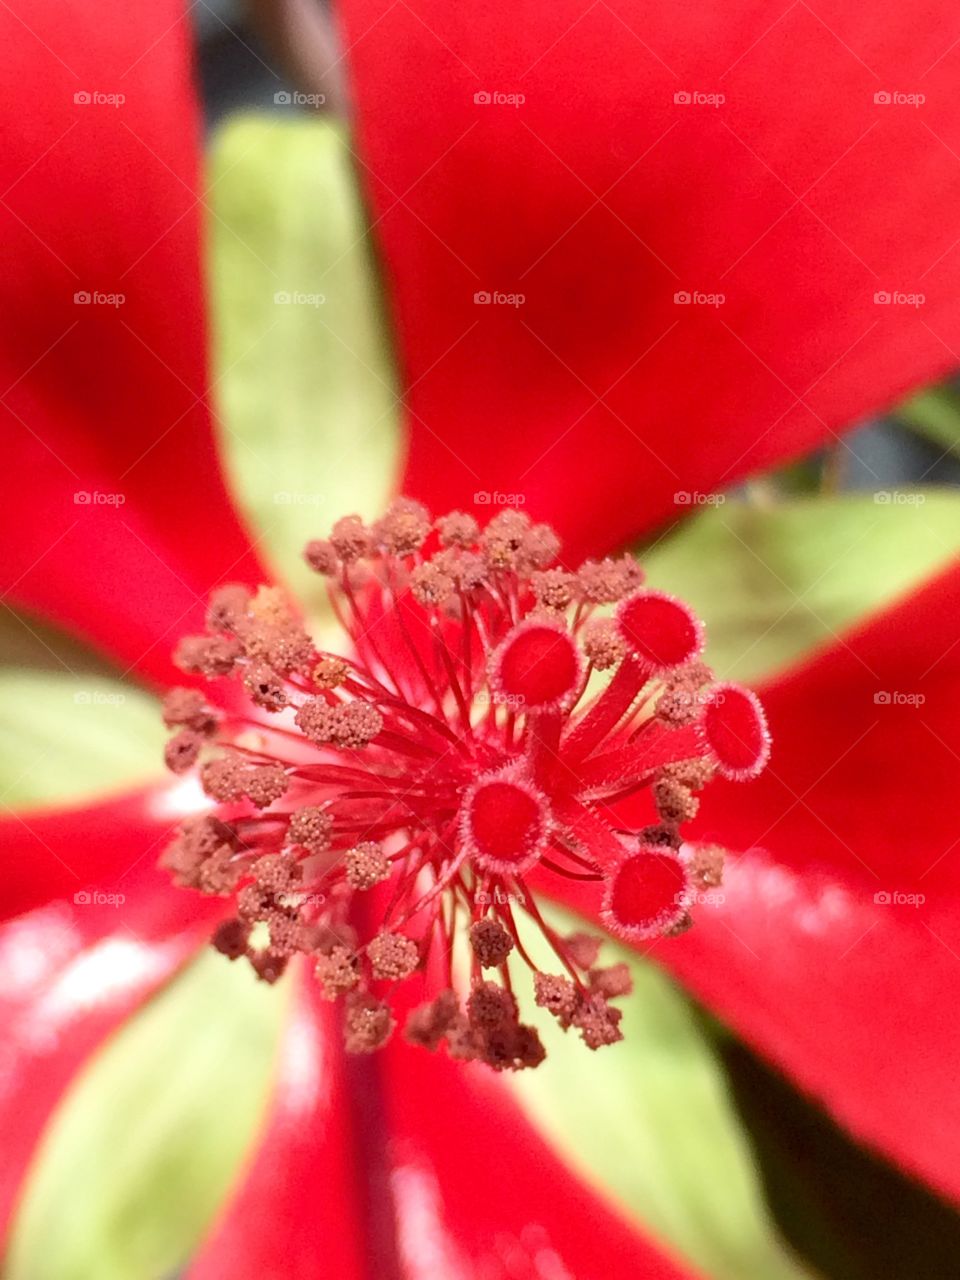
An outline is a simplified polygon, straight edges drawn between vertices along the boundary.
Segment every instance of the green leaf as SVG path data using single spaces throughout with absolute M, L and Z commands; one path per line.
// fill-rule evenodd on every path
M 263 1114 L 284 1004 L 276 989 L 256 982 L 250 971 L 208 951 L 116 1034 L 73 1085 L 51 1121 L 29 1174 L 4 1273 L 8 1280 L 159 1280 L 187 1261 L 233 1183 Z
M 510 1080 L 525 1108 L 563 1157 L 588 1181 L 611 1195 L 630 1216 L 685 1256 L 714 1280 L 796 1280 L 809 1275 L 784 1248 L 767 1214 L 748 1145 L 727 1090 L 723 1069 L 686 997 L 662 972 L 611 944 L 609 959 L 630 963 L 635 985 L 633 996 L 615 1003 L 624 1010 L 622 1043 L 590 1053 L 572 1031 L 564 1034 L 549 1017 L 537 1020 L 549 1058 L 535 1073 L 520 1073 Z M 544 955 L 540 961 L 549 972 L 557 967 Z
M 840 1280 L 936 1280 L 957 1274 L 960 1251 L 960 1213 L 877 1155 L 860 1147 L 821 1110 L 796 1090 L 786 1080 L 732 1038 L 721 1034 L 718 1043 L 762 1172 L 771 1208 L 787 1239 L 824 1277 Z
M 918 433 L 940 446 L 960 456 L 960 393 L 950 388 L 940 387 L 921 392 L 904 402 L 896 409 L 894 416 Z
M 221 412 L 221 448 L 232 489 L 273 567 L 305 603 L 324 600 L 317 578 L 302 564 L 302 548 L 310 537 L 325 536 L 336 517 L 356 511 L 368 518 L 378 515 L 394 490 L 400 450 L 397 388 L 363 210 L 343 126 L 328 120 L 249 116 L 230 122 L 214 141 L 210 163 L 210 270 L 215 386 Z
M 101 676 L 0 668 L 0 805 L 16 807 L 58 803 L 143 783 L 161 775 L 164 733 L 158 704 L 151 696 L 126 683 Z
M 643 558 L 651 584 L 687 599 L 708 625 L 707 658 L 723 676 L 753 683 L 785 668 L 910 591 L 950 562 L 960 549 L 960 493 L 929 489 L 915 492 L 904 490 L 801 499 L 764 507 L 726 500 L 702 510 Z

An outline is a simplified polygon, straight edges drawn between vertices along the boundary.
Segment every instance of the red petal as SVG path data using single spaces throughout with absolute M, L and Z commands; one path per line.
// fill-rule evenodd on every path
M 39 1136 L 64 1090 L 95 1048 L 180 967 L 209 929 L 209 922 L 182 913 L 184 895 L 165 888 L 151 873 L 136 871 L 124 883 L 126 901 L 121 907 L 58 903 L 5 924 L 0 929 L 0 967 L 4 977 L 0 993 L 0 1129 L 4 1136 L 4 1158 L 0 1169 L 0 1248 L 27 1168 Z
M 309 974 L 299 985 L 283 1047 L 273 1102 L 258 1146 L 236 1192 L 189 1273 L 192 1280 L 286 1280 L 292 1276 L 330 1275 L 342 1280 L 365 1280 L 361 1254 L 372 1224 L 362 1222 L 360 1204 L 363 1189 L 356 1170 L 345 1089 L 343 1052 L 331 1005 L 322 1003 L 317 985 Z
M 259 1152 L 221 1227 L 191 1273 L 191 1280 L 283 1280 L 292 1275 L 383 1276 L 413 1280 L 530 1277 L 554 1273 L 592 1280 L 620 1274 L 676 1280 L 686 1273 L 638 1234 L 566 1168 L 491 1075 L 406 1046 L 397 1035 L 381 1056 L 343 1061 L 331 1045 L 331 1017 L 307 974 L 288 1039 L 274 1106 Z M 354 1091 L 349 1105 L 341 1093 L 346 1084 Z M 310 1051 L 318 1056 L 320 1067 L 312 1074 Z M 352 1129 L 347 1128 L 348 1105 L 352 1107 Z
M 960 721 L 960 647 L 955 636 L 960 609 L 959 566 L 763 693 L 774 744 L 768 771 L 749 785 L 719 783 L 706 791 L 699 832 L 731 848 L 750 851 L 729 863 L 720 904 L 694 907 L 695 928 L 681 938 L 658 941 L 653 953 L 737 1030 L 822 1102 L 857 1135 L 955 1199 L 960 1199 L 960 1116 L 955 1065 L 960 1057 L 960 1026 L 951 1012 L 960 995 L 960 875 L 956 824 L 957 726 Z M 574 891 L 568 897 L 596 915 L 596 895 Z
M 222 483 L 207 406 L 206 340 L 198 260 L 197 119 L 189 65 L 190 24 L 179 0 L 136 7 L 83 0 L 66 8 L 53 0 L 36 0 L 26 21 L 0 6 L 6 72 L 1 93 L 8 125 L 0 161 L 0 232 L 7 250 L 0 295 L 0 382 L 7 485 L 0 515 L 0 535 L 4 544 L 3 591 L 13 600 L 77 629 L 97 644 L 149 673 L 168 675 L 171 641 L 199 611 L 197 598 L 222 576 L 261 576 Z M 80 295 L 125 295 L 123 304 L 74 301 Z M 122 105 L 74 99 L 95 94 L 126 95 Z M 25 109 L 24 85 L 43 86 Z
M 872 8 L 869 30 L 847 5 L 789 6 L 782 13 L 742 0 L 718 7 L 500 0 L 478 7 L 423 0 L 385 7 L 376 0 L 344 0 L 345 35 L 356 88 L 361 155 L 392 292 L 407 390 L 411 442 L 405 490 L 443 510 L 518 494 L 528 510 L 561 530 L 571 557 L 617 545 L 706 492 L 830 437 L 831 430 L 956 365 L 960 330 L 960 260 L 952 211 L 960 198 L 953 11 L 945 2 L 928 6 L 923 19 L 890 0 Z M 874 93 L 900 85 L 924 90 L 924 110 L 874 103 Z M 925 305 L 874 305 L 878 291 L 925 294 Z M 674 102 L 677 92 L 726 95 L 722 106 Z M 725 295 L 724 305 L 674 303 L 680 292 Z M 526 96 L 522 105 L 474 101 L 477 93 Z M 474 301 L 494 293 L 526 295 L 523 304 Z
M 170 890 L 170 876 L 155 869 L 170 831 L 181 815 L 171 804 L 177 789 L 166 786 L 128 792 L 91 805 L 13 814 L 0 818 L 0 872 L 4 888 L 0 918 L 10 918 L 58 898 L 72 900 L 76 893 L 91 889 L 107 892 L 123 891 L 128 875 L 135 874 L 137 883 L 161 894 Z M 179 892 L 171 901 L 181 915 L 207 914 L 198 895 Z

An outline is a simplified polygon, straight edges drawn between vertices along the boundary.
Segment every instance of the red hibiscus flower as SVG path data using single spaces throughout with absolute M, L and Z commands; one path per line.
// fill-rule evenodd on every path
M 616 4 L 493 7 L 460 15 L 430 0 L 384 8 L 348 0 L 339 14 L 356 107 L 356 152 L 398 343 L 406 453 L 393 487 L 440 513 L 512 497 L 563 538 L 565 566 L 619 551 L 688 504 L 833 438 L 858 416 L 953 368 L 960 324 L 960 274 L 951 227 L 958 125 L 949 90 L 952 35 L 942 14 L 874 13 L 869 31 L 852 8 L 794 5 L 774 20 L 748 4 L 710 16 Z M 78 636 L 160 687 L 180 679 L 168 660 L 177 638 L 200 628 L 210 590 L 226 582 L 271 582 L 271 526 L 235 509 L 236 471 L 224 472 L 231 428 L 212 429 L 199 239 L 200 212 L 217 206 L 198 181 L 197 127 L 183 10 L 173 2 L 140 13 L 6 9 L 8 142 L 0 210 L 8 245 L 1 398 L 12 482 L 3 502 L 4 601 Z M 641 938 L 652 906 L 602 880 L 543 876 L 537 886 L 603 929 L 610 920 L 860 1138 L 951 1199 L 960 1193 L 952 1066 L 957 1036 L 943 1010 L 957 982 L 955 827 L 950 808 L 958 703 L 956 527 L 936 525 L 921 581 L 898 565 L 837 634 L 826 623 L 761 690 L 777 751 L 768 770 L 746 785 L 716 780 L 688 829 L 692 840 L 731 849 L 723 893 L 682 937 Z M 267 1120 L 191 1275 L 279 1275 L 680 1275 L 682 1267 L 572 1171 L 492 1074 L 392 1039 L 375 1058 L 345 1059 L 332 1009 L 311 976 L 296 988 Z M 122 1024 L 171 983 L 223 918 L 222 902 L 175 888 L 155 863 L 190 794 L 170 780 L 91 800 L 81 770 L 69 804 L 44 785 L 47 753 L 32 800 L 4 815 L 3 1061 L 0 1100 L 7 1146 L 0 1200 L 8 1233 L 24 1208 L 24 1181 L 61 1098 Z M 484 826 L 484 778 L 470 793 L 473 850 L 494 872 L 529 853 L 543 798 L 498 775 L 516 810 L 509 848 L 500 821 Z M 576 685 L 548 661 L 536 689 L 507 670 L 522 627 L 498 651 L 497 681 L 553 711 Z M 319 425 L 309 484 L 337 490 L 336 434 Z M 260 438 L 239 445 L 270 471 L 270 403 Z M 272 294 L 289 310 L 299 283 L 272 271 Z M 43 709 L 25 701 L 22 742 Z M 923 294 L 923 312 L 883 301 Z M 923 119 L 901 100 L 923 87 Z

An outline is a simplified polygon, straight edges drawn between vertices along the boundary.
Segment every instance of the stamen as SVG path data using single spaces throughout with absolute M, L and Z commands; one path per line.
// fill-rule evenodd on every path
M 197 689 L 173 688 L 163 700 L 167 766 L 178 775 L 193 769 L 216 808 L 186 822 L 160 861 L 180 887 L 231 899 L 233 916 L 217 926 L 213 946 L 231 961 L 245 958 L 261 981 L 277 982 L 295 954 L 310 956 L 323 998 L 342 1003 L 348 1051 L 370 1053 L 390 1039 L 396 1021 L 390 1005 L 398 983 L 420 982 L 428 997 L 408 1017 L 404 1034 L 415 1044 L 500 1071 L 534 1068 L 545 1056 L 536 1028 L 521 1021 L 521 1004 L 539 1008 L 594 1049 L 621 1040 L 620 1013 L 610 1002 L 631 990 L 627 965 L 597 966 L 602 940 L 582 933 L 564 938 L 543 918 L 526 873 L 603 883 L 603 918 L 613 934 L 631 941 L 678 934 L 692 924 L 696 891 L 720 884 L 723 850 L 686 841 L 683 832 L 713 776 L 751 777 L 765 764 L 769 735 L 755 695 L 716 679 L 700 659 L 702 626 L 685 604 L 642 586 L 643 572 L 632 556 L 588 562 L 575 571 L 553 567 L 561 548 L 553 530 L 514 510 L 501 511 L 482 531 L 472 516 L 456 511 L 433 522 L 421 504 L 401 498 L 373 525 L 349 515 L 305 548 L 306 562 L 326 580 L 334 615 L 346 631 L 345 657 L 318 649 L 295 606 L 278 587 L 226 584 L 211 597 L 206 634 L 182 639 L 174 657 L 191 674 L 234 680 L 248 708 L 217 714 Z M 619 804 L 644 790 L 659 821 L 633 833 L 620 828 Z M 558 972 L 542 972 L 532 959 L 517 921 L 541 934 Z M 453 958 L 461 932 L 470 945 L 466 999 L 457 994 Z M 595 672 L 613 673 L 595 695 Z M 613 618 L 596 611 L 615 604 Z

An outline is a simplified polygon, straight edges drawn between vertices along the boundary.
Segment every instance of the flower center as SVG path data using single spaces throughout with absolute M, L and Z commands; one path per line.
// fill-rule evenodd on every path
M 686 928 L 695 886 L 719 883 L 719 855 L 699 862 L 686 853 L 680 828 L 697 813 L 698 793 L 716 773 L 750 777 L 765 764 L 768 738 L 759 703 L 750 692 L 720 683 L 700 660 L 703 628 L 686 605 L 642 586 L 642 571 L 630 557 L 586 562 L 575 573 L 554 565 L 560 546 L 552 530 L 509 510 L 482 529 L 465 513 L 453 513 L 433 522 L 419 504 L 401 499 L 372 527 L 351 515 L 306 548 L 306 559 L 324 581 L 344 634 L 344 654 L 319 651 L 292 603 L 275 587 L 221 586 L 211 598 L 205 634 L 182 639 L 174 656 L 182 669 L 225 690 L 208 701 L 199 687 L 173 689 L 164 701 L 168 766 L 178 774 L 196 770 L 212 807 L 185 824 L 162 860 L 180 885 L 233 900 L 235 915 L 218 929 L 214 945 L 231 959 L 245 958 L 263 980 L 275 981 L 294 955 L 309 956 L 325 997 L 343 1001 L 347 1049 L 366 1053 L 384 1044 L 412 990 L 426 998 L 406 1014 L 406 1036 L 418 1044 L 505 1070 L 537 1065 L 544 1055 L 535 1027 L 521 1022 L 514 969 L 532 969 L 534 1002 L 595 1048 L 621 1039 L 619 1010 L 609 1002 L 630 989 L 625 965 L 597 966 L 600 941 L 579 933 L 564 938 L 543 918 L 533 889 L 574 879 L 594 894 L 611 932 L 630 941 Z M 541 932 L 556 958 L 556 974 L 535 969 L 523 935 Z M 465 1001 L 452 960 L 461 934 L 469 944 L 471 968 Z M 645 796 L 649 822 L 639 831 L 619 814 Z

